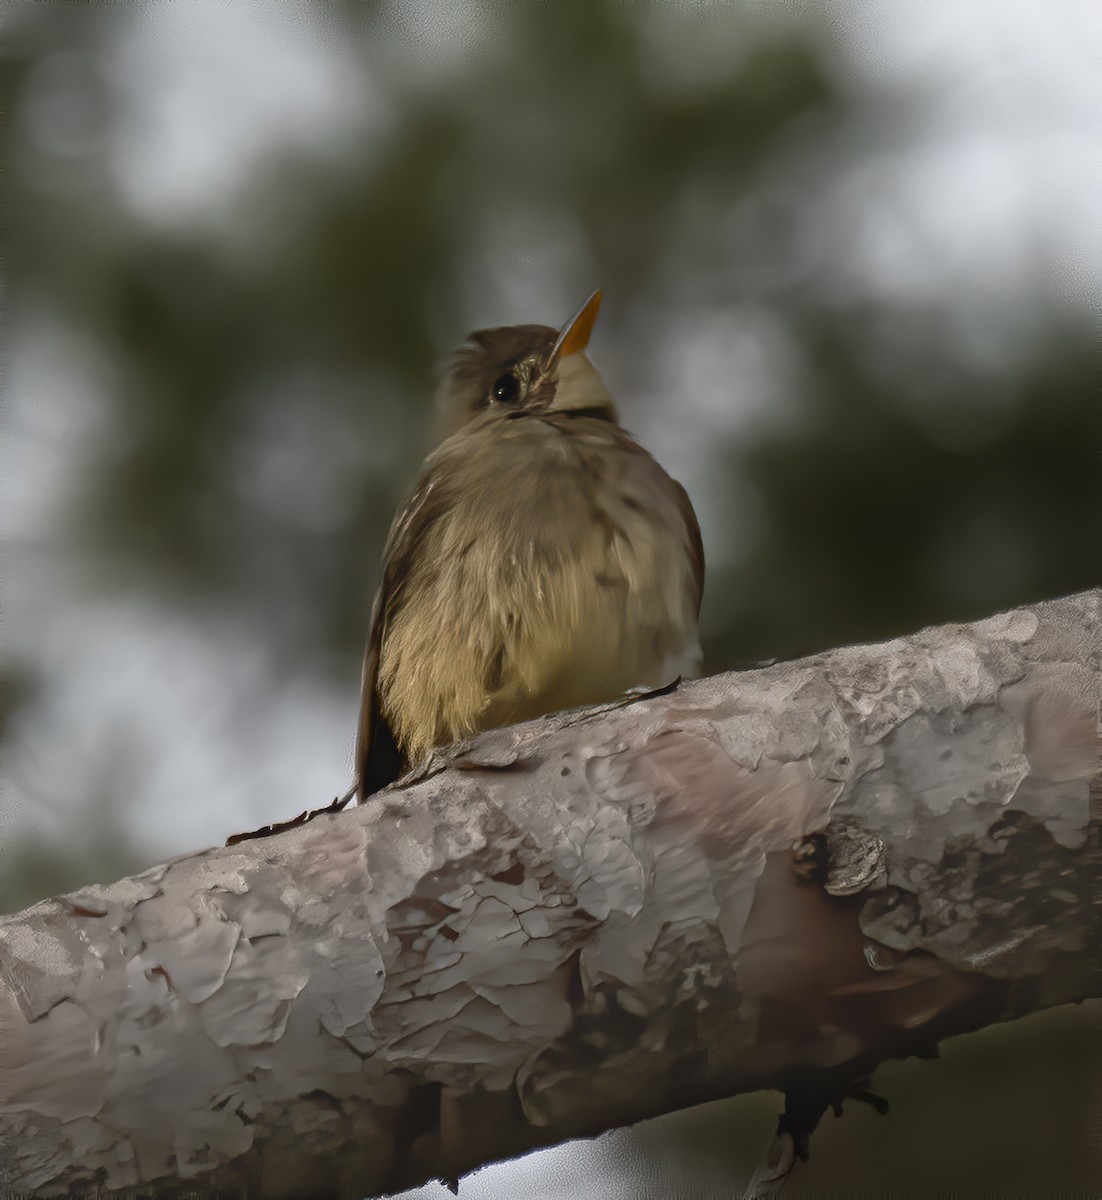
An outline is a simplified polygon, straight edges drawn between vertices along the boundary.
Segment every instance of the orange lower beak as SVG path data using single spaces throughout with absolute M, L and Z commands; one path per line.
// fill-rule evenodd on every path
M 554 363 L 559 359 L 584 350 L 588 344 L 602 300 L 602 291 L 598 289 L 592 293 L 573 317 L 562 327 L 551 354 L 549 362 Z

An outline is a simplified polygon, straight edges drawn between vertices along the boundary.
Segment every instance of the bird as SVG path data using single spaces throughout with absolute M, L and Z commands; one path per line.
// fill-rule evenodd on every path
M 475 330 L 454 355 L 437 394 L 447 436 L 428 457 L 410 497 L 397 513 L 388 536 L 365 656 L 356 755 L 356 790 L 362 802 L 443 747 L 482 731 L 573 708 L 613 701 L 632 691 L 661 687 L 700 673 L 698 622 L 704 579 L 704 556 L 699 524 L 688 494 L 620 424 L 615 400 L 585 353 L 602 299 L 598 289 L 562 327 L 527 324 Z

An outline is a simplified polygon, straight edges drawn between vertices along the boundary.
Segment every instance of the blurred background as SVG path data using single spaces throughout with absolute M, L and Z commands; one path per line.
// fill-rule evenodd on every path
M 3 333 L 3 701 L 0 707 L 0 910 L 125 873 L 327 801 L 350 784 L 361 653 L 386 530 L 428 447 L 435 366 L 474 327 L 532 321 L 559 325 L 597 285 L 606 297 L 590 353 L 620 401 L 624 420 L 694 497 L 710 569 L 703 621 L 709 673 L 971 617 L 1099 584 L 1102 573 L 1102 406 L 1095 360 L 1102 284 L 1102 17 L 1085 1 L 654 4 L 189 0 L 188 4 L 7 5 L 2 56 L 10 297 Z M 1102 1168 L 1102 1052 L 1097 1010 L 1054 1014 L 961 1040 L 942 1063 L 884 1068 L 900 1117 L 828 1120 L 792 1195 L 1078 1194 Z M 778 1097 L 746 1097 L 488 1170 L 463 1185 L 471 1197 L 730 1197 L 750 1173 L 775 1120 Z

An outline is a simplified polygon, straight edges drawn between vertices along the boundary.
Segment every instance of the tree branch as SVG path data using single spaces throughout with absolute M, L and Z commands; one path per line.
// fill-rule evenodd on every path
M 712 1098 L 769 1086 L 787 1090 L 797 1143 L 825 1106 L 886 1057 L 931 1052 L 940 1038 L 1010 1016 L 1102 994 L 1102 933 L 1090 893 L 1099 868 L 1099 591 L 1095 591 L 981 621 L 691 684 L 645 700 L 493 732 L 438 759 L 426 774 L 353 811 L 323 816 L 285 833 L 179 859 L 129 879 L 47 901 L 0 922 L 0 1179 L 9 1191 L 39 1194 L 132 1188 L 244 1189 L 259 1197 L 377 1194 Z

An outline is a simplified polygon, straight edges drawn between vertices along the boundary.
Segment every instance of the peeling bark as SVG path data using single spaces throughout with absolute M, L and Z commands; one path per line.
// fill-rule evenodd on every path
M 319 817 L 296 830 L 179 859 L 109 886 L 85 888 L 0 921 L 0 1182 L 11 1192 L 42 1194 L 130 1189 L 242 1190 L 264 1198 L 380 1193 L 722 1095 L 775 1086 L 820 1107 L 887 1057 L 931 1052 L 940 1038 L 998 1020 L 1102 994 L 1102 933 L 1099 914 L 1099 590 L 980 621 L 683 686 L 666 695 L 485 734 L 358 810 Z

